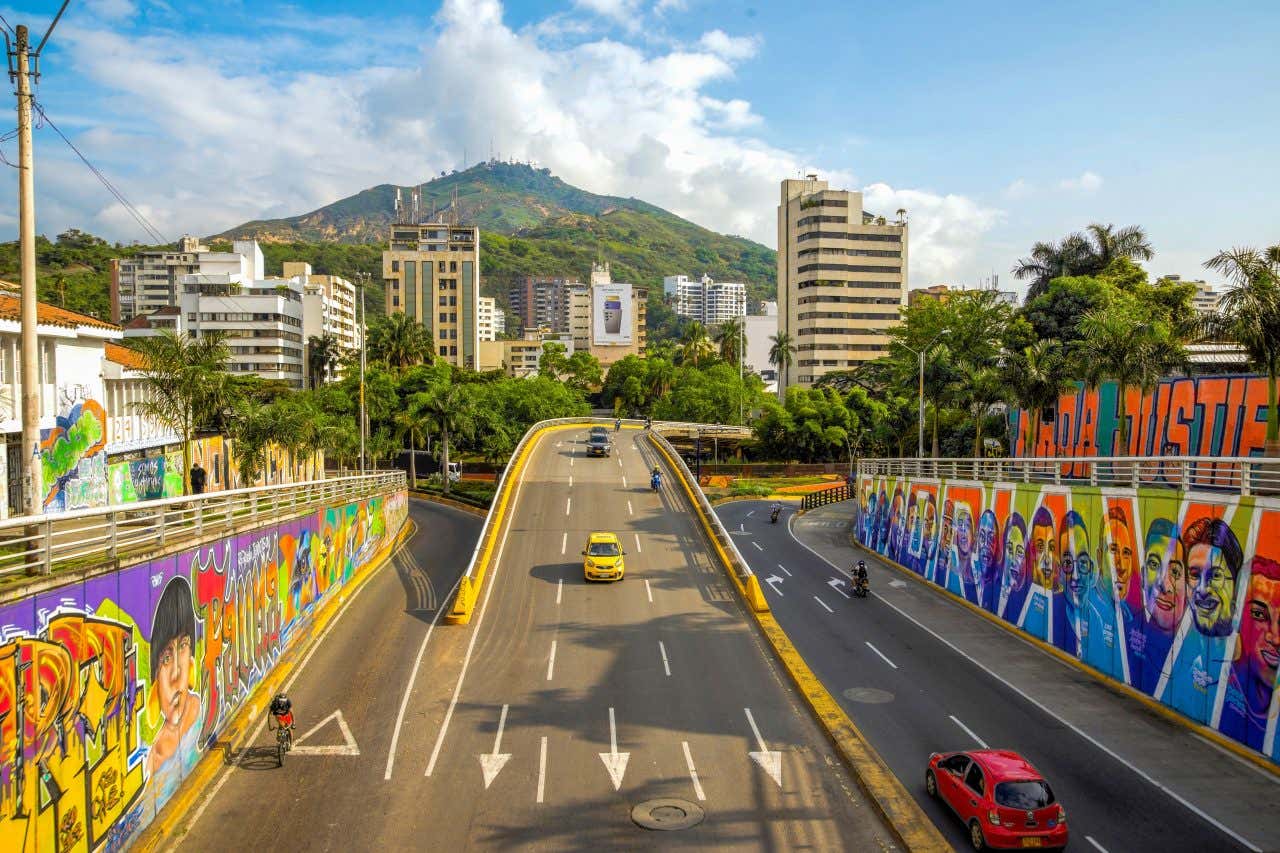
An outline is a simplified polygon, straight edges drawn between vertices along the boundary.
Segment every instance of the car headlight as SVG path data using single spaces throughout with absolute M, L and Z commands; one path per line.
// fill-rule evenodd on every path
M 588 568 L 592 568 L 592 569 L 596 568 L 596 564 L 592 561 L 587 559 L 586 563 L 586 567 Z

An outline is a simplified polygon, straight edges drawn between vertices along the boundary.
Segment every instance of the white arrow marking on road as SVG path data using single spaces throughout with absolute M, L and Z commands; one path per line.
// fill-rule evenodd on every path
M 778 568 L 785 573 L 790 577 L 793 577 L 792 573 L 788 570 L 782 565 L 778 563 Z
M 499 753 L 501 741 L 509 706 L 504 704 L 501 711 L 492 753 L 478 755 L 482 768 L 485 790 L 489 788 L 494 779 L 512 756 L 508 754 Z
M 305 733 L 295 740 L 291 752 L 300 755 L 349 755 L 356 756 L 360 755 L 360 751 L 340 710 L 336 710 Z M 303 746 L 301 743 L 335 718 L 342 733 L 345 743 L 336 745 Z
M 776 575 L 770 575 L 765 581 L 777 595 L 785 597 L 779 588 L 773 585 L 783 583 L 783 579 Z
M 598 753 L 607 770 L 616 790 L 620 789 L 629 759 L 629 753 L 618 753 L 617 748 L 616 725 L 614 708 L 610 706 L 609 710 L 611 753 Z
M 889 582 L 888 586 L 895 588 L 902 588 L 907 586 L 907 582 L 897 579 L 896 579 Z
M 841 587 L 847 584 L 847 582 L 844 578 L 834 577 L 827 582 L 832 589 L 846 598 L 850 598 L 849 594 L 844 592 Z
M 759 730 L 749 708 L 743 708 L 759 748 L 757 751 L 749 751 L 748 755 L 781 787 L 781 753 L 777 751 L 770 751 Z

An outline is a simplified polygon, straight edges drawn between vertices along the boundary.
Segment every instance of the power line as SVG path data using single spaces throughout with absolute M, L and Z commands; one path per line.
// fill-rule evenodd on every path
M 49 118 L 41 105 L 33 99 L 32 104 L 42 121 L 55 131 L 58 136 L 63 140 L 111 194 L 126 210 L 152 239 L 157 243 L 163 244 L 171 242 L 162 235 L 147 219 L 109 180 L 71 141 Z

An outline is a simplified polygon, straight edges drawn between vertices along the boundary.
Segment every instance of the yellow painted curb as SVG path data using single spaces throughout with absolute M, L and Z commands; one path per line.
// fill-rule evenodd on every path
M 717 506 L 722 504 L 743 501 L 767 501 L 771 500 L 788 503 L 798 503 L 802 501 L 802 497 L 799 497 L 794 494 L 780 493 L 774 493 L 767 496 L 727 496 L 709 499 L 713 506 Z
M 756 577 L 751 575 L 746 586 L 739 580 L 728 557 L 713 533 L 713 529 L 692 492 L 689 483 L 679 474 L 680 469 L 661 445 L 651 442 L 668 462 L 683 486 L 710 542 L 782 664 L 862 789 L 904 849 L 918 853 L 950 853 L 952 848 L 870 743 L 827 690 L 791 643 L 789 638 L 773 616 Z
M 1011 624 L 956 594 L 931 582 L 899 563 L 863 546 L 849 533 L 849 540 L 857 548 L 871 554 L 874 558 L 908 576 L 916 582 L 942 594 L 1021 640 L 1088 675 L 1108 689 L 1139 702 L 1150 710 L 1198 735 L 1275 776 L 1280 777 L 1280 768 L 1263 756 L 1230 739 L 1213 729 L 1193 721 L 1129 685 L 1111 679 L 1073 656 Z
M 503 482 L 501 494 L 495 496 L 493 515 L 494 522 L 484 533 L 485 539 L 480 558 L 475 564 L 475 574 L 472 578 L 462 577 L 453 605 L 443 620 L 448 624 L 463 625 L 468 624 L 484 583 L 489 563 L 492 557 L 507 515 L 508 505 L 519 481 L 530 453 L 546 433 L 558 431 L 579 430 L 588 424 L 575 423 L 542 427 L 526 443 L 510 468 L 510 472 Z
M 330 599 L 313 619 L 308 641 L 289 650 L 241 703 L 240 707 L 223 729 L 214 745 L 207 749 L 192 771 L 185 777 L 177 793 L 169 799 L 159 814 L 142 832 L 130 847 L 134 850 L 147 851 L 158 849 L 165 840 L 176 840 L 189 810 L 198 802 L 221 768 L 234 766 L 234 745 L 248 734 L 260 711 L 256 698 L 276 693 L 346 602 L 377 574 L 391 554 L 416 530 L 416 523 L 407 518 L 399 533 L 372 558 L 367 568 L 343 594 Z

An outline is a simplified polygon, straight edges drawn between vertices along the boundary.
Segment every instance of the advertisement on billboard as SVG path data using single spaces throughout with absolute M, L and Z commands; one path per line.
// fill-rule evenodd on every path
M 596 285 L 593 289 L 593 344 L 598 345 L 632 345 L 632 302 L 631 285 L 622 283 Z

